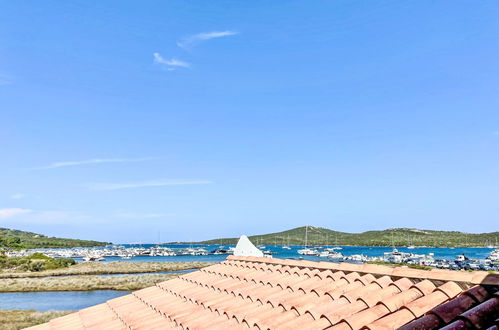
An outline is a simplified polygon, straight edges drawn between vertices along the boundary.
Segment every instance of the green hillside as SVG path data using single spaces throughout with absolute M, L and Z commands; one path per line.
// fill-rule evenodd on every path
M 39 234 L 24 231 L 0 228 L 0 249 L 5 248 L 13 248 L 17 249 L 28 248 L 62 248 L 81 247 L 104 246 L 109 243 L 87 240 L 72 239 L 49 237 Z
M 424 230 L 405 228 L 397 228 L 378 231 L 369 231 L 361 233 L 350 233 L 340 232 L 318 227 L 308 226 L 308 245 L 337 245 L 370 246 L 404 246 L 408 245 L 421 246 L 439 246 L 443 247 L 474 246 L 484 246 L 490 244 L 494 244 L 499 237 L 499 232 L 474 234 L 452 231 L 440 231 Z M 250 236 L 251 241 L 257 244 L 263 244 L 267 245 L 277 243 L 277 244 L 304 245 L 305 235 L 305 226 L 281 232 Z M 198 242 L 204 244 L 235 244 L 238 238 L 219 238 L 206 241 Z

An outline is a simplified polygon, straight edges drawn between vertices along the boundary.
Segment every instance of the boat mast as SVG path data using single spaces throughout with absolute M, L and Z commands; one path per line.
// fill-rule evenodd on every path
M 307 247 L 308 239 L 308 225 L 306 226 L 305 241 L 305 248 Z

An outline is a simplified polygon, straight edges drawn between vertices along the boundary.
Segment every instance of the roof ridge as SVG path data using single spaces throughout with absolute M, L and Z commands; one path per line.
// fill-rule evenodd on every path
M 392 267 L 383 265 L 369 264 L 336 263 L 332 262 L 286 259 L 259 257 L 229 256 L 227 260 L 247 262 L 253 262 L 269 264 L 277 264 L 292 267 L 350 272 L 355 272 L 383 276 L 385 275 L 398 278 L 405 277 L 415 279 L 427 279 L 433 281 L 454 281 L 462 284 L 475 285 L 499 285 L 499 274 L 493 274 L 483 271 L 475 271 L 471 272 L 467 271 L 445 270 L 438 269 L 426 270 L 415 269 L 404 266 L 398 266 Z

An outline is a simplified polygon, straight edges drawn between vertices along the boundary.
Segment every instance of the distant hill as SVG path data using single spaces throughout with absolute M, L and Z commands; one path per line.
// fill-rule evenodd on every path
M 485 246 L 490 244 L 494 245 L 499 237 L 499 232 L 495 232 L 478 234 L 473 234 L 454 231 L 442 231 L 424 230 L 405 228 L 398 228 L 375 231 L 368 231 L 361 233 L 348 233 L 336 231 L 318 227 L 308 226 L 308 245 L 340 245 L 363 246 L 403 246 L 412 245 L 416 246 L 459 247 Z M 250 240 L 256 244 L 261 244 L 270 245 L 276 244 L 304 245 L 305 241 L 305 233 L 306 227 L 304 226 L 280 232 L 249 236 Z M 239 238 L 218 238 L 197 243 L 202 244 L 235 244 Z
M 5 248 L 62 248 L 81 247 L 104 246 L 109 243 L 87 240 L 71 239 L 50 237 L 43 235 L 25 231 L 2 228 L 0 228 L 0 249 Z

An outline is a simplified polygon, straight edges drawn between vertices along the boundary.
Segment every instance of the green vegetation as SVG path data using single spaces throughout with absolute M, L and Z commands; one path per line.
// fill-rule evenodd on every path
M 51 319 L 63 316 L 72 312 L 73 311 L 56 311 L 40 312 L 33 310 L 0 310 L 0 321 L 1 329 L 6 330 L 16 330 L 21 329 L 43 323 L 47 322 Z
M 79 291 L 102 290 L 118 290 L 125 291 L 136 290 L 151 286 L 178 276 L 179 274 L 146 274 L 144 275 L 101 276 L 99 275 L 87 275 L 77 276 L 41 278 L 12 278 L 0 279 L 0 292 L 31 292 L 54 291 Z
M 115 274 L 148 273 L 197 269 L 211 265 L 213 263 L 189 262 L 112 262 L 108 263 L 90 262 L 86 262 L 84 263 L 78 263 L 65 268 L 54 269 L 36 272 L 29 272 L 21 270 L 9 269 L 5 269 L 2 273 L 0 270 L 0 278 L 14 278 L 35 277 L 58 276 L 81 275 Z
M 0 292 L 68 291 L 109 290 L 135 290 L 154 285 L 177 276 L 182 273 L 166 274 L 155 274 L 155 272 L 174 271 L 197 269 L 211 265 L 211 263 L 186 262 L 182 263 L 158 262 L 123 262 L 101 263 L 94 262 L 74 264 L 64 268 L 45 270 L 34 272 L 16 270 L 28 268 L 24 262 L 41 261 L 52 262 L 56 260 L 43 255 L 43 259 L 32 259 L 25 257 L 16 267 L 4 268 L 0 275 Z M 118 276 L 100 276 L 103 274 L 121 274 Z M 22 259 L 20 258 L 4 258 L 8 262 L 13 259 Z M 135 274 L 137 273 L 149 273 L 147 274 Z
M 76 264 L 75 260 L 67 258 L 59 258 L 55 259 L 44 255 L 40 253 L 36 253 L 32 255 L 24 257 L 7 257 L 4 255 L 0 255 L 0 271 L 16 272 L 23 271 L 34 272 L 38 272 L 48 270 L 53 270 L 63 268 Z
M 49 237 L 39 234 L 17 230 L 8 229 L 4 228 L 0 228 L 0 248 L 26 249 L 29 248 L 62 248 L 83 247 L 104 246 L 110 243 L 96 241 L 72 239 Z
M 308 245 L 340 245 L 363 246 L 404 246 L 408 245 L 421 246 L 444 247 L 464 247 L 483 246 L 487 244 L 494 244 L 497 238 L 499 238 L 499 232 L 495 232 L 478 234 L 474 234 L 452 231 L 442 231 L 424 230 L 405 228 L 399 228 L 376 231 L 369 231 L 361 233 L 350 233 L 340 232 L 318 227 L 308 226 Z M 256 235 L 248 237 L 253 243 L 258 244 L 272 245 L 275 243 L 279 244 L 304 245 L 305 241 L 305 226 L 281 232 L 261 235 Z M 219 238 L 211 240 L 205 241 L 198 243 L 207 244 L 235 244 L 239 238 Z

